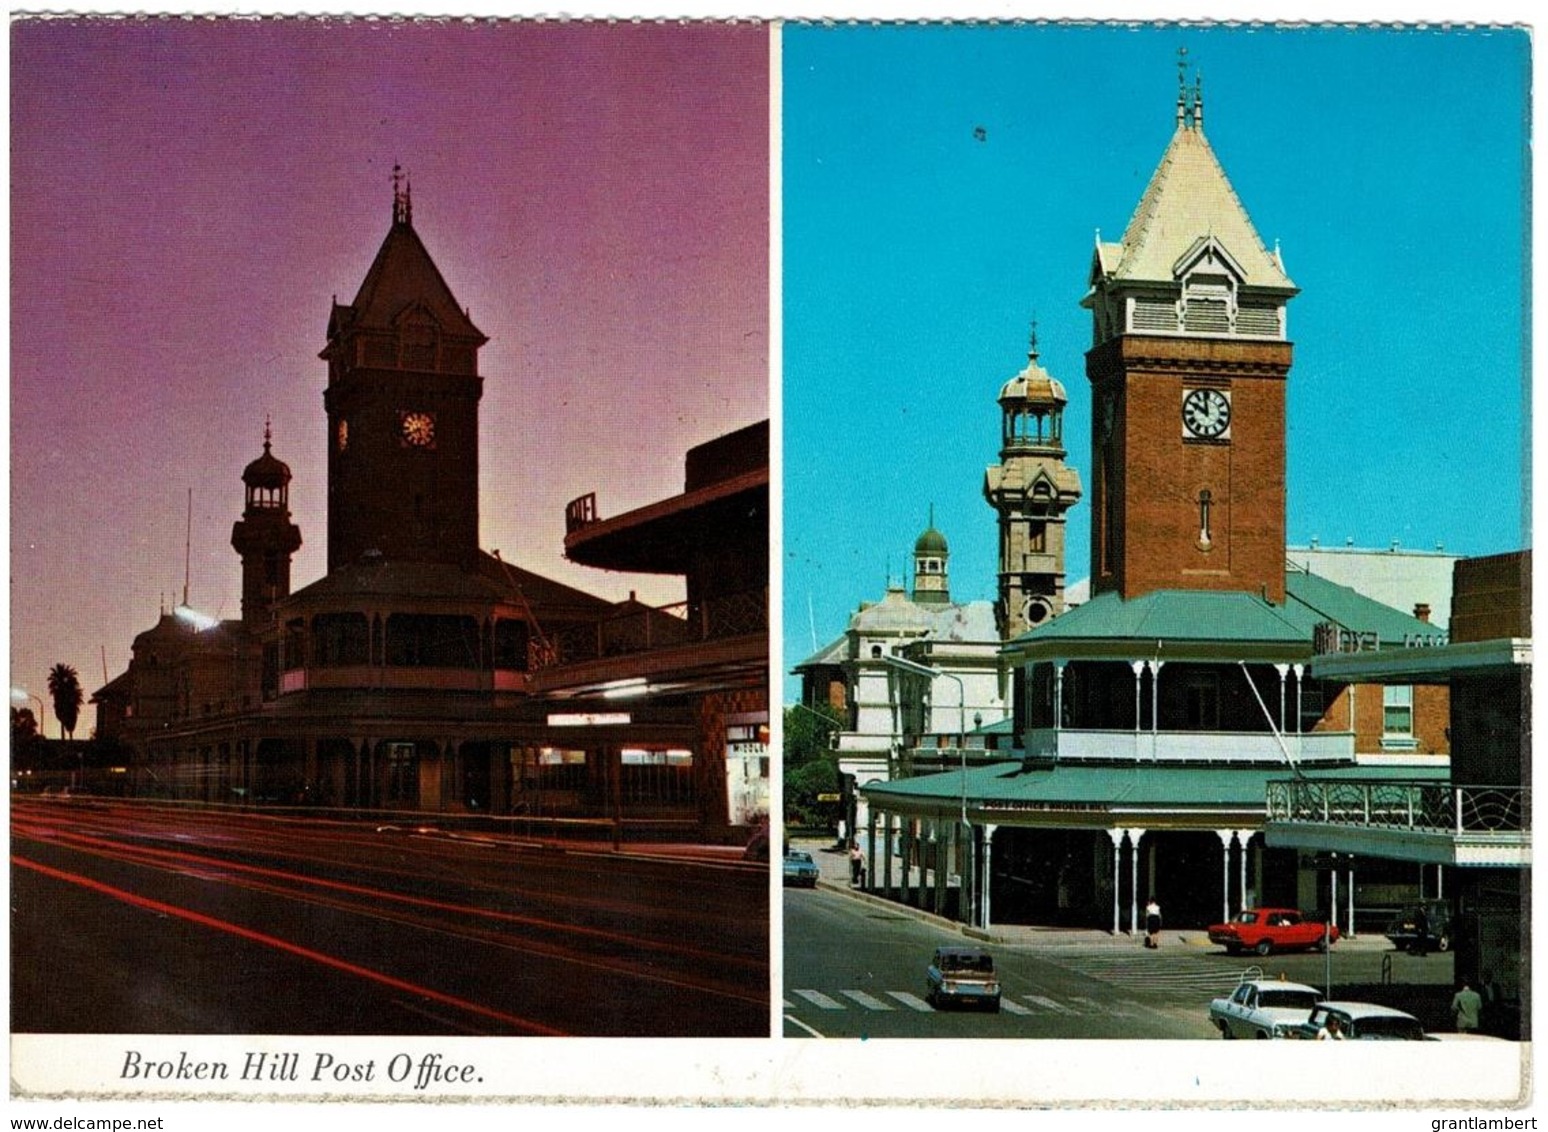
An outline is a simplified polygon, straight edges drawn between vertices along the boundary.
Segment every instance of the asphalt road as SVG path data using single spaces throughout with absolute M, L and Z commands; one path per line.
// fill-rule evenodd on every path
M 767 1036 L 769 1015 L 768 882 L 762 867 L 553 849 L 363 825 L 192 810 L 180 812 L 107 800 L 17 798 L 12 804 L 12 1032 L 421 1035 Z
M 1147 951 L 1135 940 L 1092 933 L 1051 933 L 1028 942 L 996 941 L 986 945 L 995 957 L 1003 992 L 1000 1014 L 960 1009 L 935 1010 L 925 1000 L 925 969 L 936 945 L 968 942 L 961 933 L 904 910 L 821 888 L 784 891 L 784 948 L 783 1033 L 789 1037 L 929 1037 L 1091 1039 L 1217 1039 L 1220 1035 L 1206 1020 L 1211 999 L 1229 993 L 1251 966 L 1320 988 L 1329 973 L 1328 958 L 1314 953 L 1234 957 L 1217 948 L 1168 937 L 1160 951 Z M 1452 977 L 1450 955 L 1420 959 L 1391 952 L 1382 940 L 1336 946 L 1331 957 L 1332 987 L 1379 982 L 1385 975 L 1418 989 L 1444 987 Z

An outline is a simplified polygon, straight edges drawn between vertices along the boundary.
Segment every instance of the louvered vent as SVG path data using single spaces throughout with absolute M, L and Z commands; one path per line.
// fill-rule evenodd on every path
M 1199 299 L 1195 298 L 1188 301 L 1185 308 L 1184 326 L 1188 332 L 1227 333 L 1230 329 L 1229 310 L 1227 302 L 1219 300 Z
M 1252 306 L 1244 305 L 1238 310 L 1236 326 L 1239 333 L 1246 335 L 1269 337 L 1278 337 L 1280 333 L 1278 308 L 1273 306 Z
M 1176 331 L 1177 321 L 1175 304 L 1169 301 L 1152 299 L 1136 299 L 1133 311 L 1133 322 L 1135 330 Z

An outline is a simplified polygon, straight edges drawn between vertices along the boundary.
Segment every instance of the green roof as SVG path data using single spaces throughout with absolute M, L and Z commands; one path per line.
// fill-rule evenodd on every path
M 1098 645 L 1125 642 L 1143 643 L 1147 655 L 1160 643 L 1179 659 L 1191 654 L 1220 656 L 1249 645 L 1255 653 L 1275 653 L 1290 658 L 1310 656 L 1316 625 L 1327 622 L 1359 634 L 1374 634 L 1382 647 L 1399 647 L 1412 638 L 1444 640 L 1444 631 L 1324 578 L 1300 571 L 1287 571 L 1285 604 L 1277 605 L 1254 593 L 1237 591 L 1159 590 L 1126 601 L 1115 592 L 1105 592 L 1011 641 L 1010 651 L 1025 654 L 1057 654 L 1074 657 L 1084 652 L 1104 652 Z
M 967 799 L 971 807 L 1008 803 L 1081 806 L 1261 808 L 1265 801 L 1267 781 L 1292 779 L 1296 772 L 1286 765 L 1231 767 L 1142 763 L 1063 763 L 1026 768 L 1020 760 L 969 768 L 966 775 Z M 964 786 L 960 769 L 860 787 L 873 804 L 914 803 L 919 807 L 949 809 L 960 804 Z M 1450 775 L 1449 760 L 1437 759 L 1435 765 L 1303 765 L 1302 772 L 1307 778 L 1361 781 L 1445 781 Z

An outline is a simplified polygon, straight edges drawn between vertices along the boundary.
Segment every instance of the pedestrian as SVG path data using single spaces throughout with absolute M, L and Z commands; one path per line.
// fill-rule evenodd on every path
M 1146 934 L 1145 947 L 1156 950 L 1159 946 L 1159 939 L 1162 926 L 1162 915 L 1160 905 L 1153 895 L 1145 907 L 1146 927 Z
M 1478 992 L 1470 987 L 1468 979 L 1464 977 L 1460 982 L 1458 990 L 1451 1001 L 1451 1011 L 1455 1024 L 1455 1030 L 1459 1033 L 1471 1033 L 1479 1031 L 1482 1011 L 1482 999 Z
M 1421 905 L 1415 909 L 1414 924 L 1415 937 L 1410 949 L 1411 953 L 1418 957 L 1427 957 L 1429 942 L 1429 920 L 1425 908 Z
M 1319 1030 L 1316 1036 L 1317 1040 L 1347 1040 L 1347 1036 L 1343 1031 L 1338 1015 L 1328 1014 L 1323 1025 Z
M 863 881 L 864 861 L 860 848 L 857 841 L 851 841 L 850 846 L 850 858 L 851 880 L 852 885 L 859 886 Z

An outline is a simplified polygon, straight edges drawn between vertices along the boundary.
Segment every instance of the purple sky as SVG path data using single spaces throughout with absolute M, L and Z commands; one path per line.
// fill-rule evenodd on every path
M 291 509 L 305 540 L 291 574 L 296 589 L 323 575 L 325 556 L 324 334 L 331 300 L 350 301 L 389 226 L 393 162 L 411 174 L 415 226 L 456 296 L 491 340 L 483 350 L 481 544 L 524 566 L 608 597 L 679 601 L 681 584 L 572 566 L 562 559 L 564 504 L 593 489 L 606 517 L 681 491 L 685 449 L 768 415 L 768 29 L 751 25 L 400 25 L 355 21 L 177 21 L 22 22 L 11 25 L 11 521 L 12 527 L 11 684 L 46 698 L 45 673 L 57 661 L 76 665 L 89 692 L 127 666 L 132 638 L 182 597 L 187 491 L 193 490 L 190 605 L 225 618 L 240 616 L 240 567 L 229 534 L 243 507 L 241 469 L 261 452 L 265 415 L 273 417 L 274 453 L 292 466 Z M 89 735 L 96 710 L 86 707 L 77 734 Z

